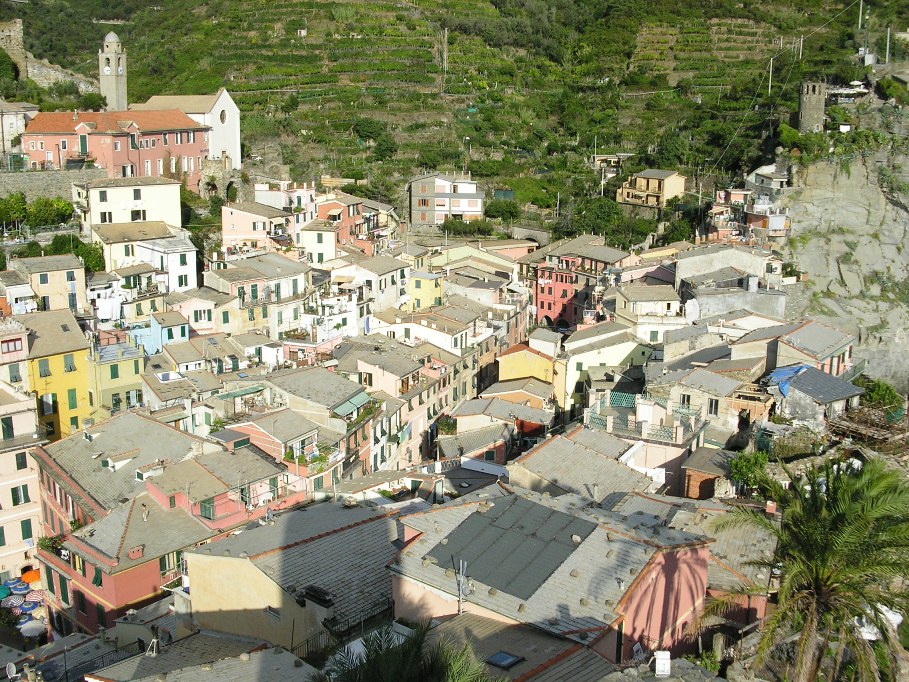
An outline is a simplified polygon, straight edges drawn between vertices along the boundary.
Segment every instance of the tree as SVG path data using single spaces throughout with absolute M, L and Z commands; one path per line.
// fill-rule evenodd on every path
M 105 109 L 107 105 L 106 97 L 98 93 L 89 92 L 82 94 L 79 100 L 79 106 L 80 110 L 101 111 Z
M 295 91 L 287 96 L 281 106 L 282 112 L 288 115 L 296 111 L 299 107 L 300 101 L 299 96 Z
M 360 139 L 367 140 L 378 140 L 379 137 L 386 133 L 387 127 L 385 123 L 378 120 L 366 118 L 360 118 L 355 121 L 353 125 L 353 131 Z
M 393 137 L 388 134 L 381 134 L 376 140 L 373 149 L 373 153 L 376 159 L 380 161 L 388 160 L 394 157 L 398 150 L 398 146 Z
M 446 643 L 428 641 L 429 623 L 417 625 L 412 634 L 402 639 L 396 635 L 390 626 L 382 627 L 363 638 L 363 651 L 359 654 L 347 646 L 332 658 L 325 671 L 310 676 L 310 682 L 493 682 L 486 672 L 485 664 L 477 660 L 468 646 L 458 649 Z
M 873 458 L 862 465 L 843 462 L 809 470 L 803 479 L 788 471 L 788 489 L 777 481 L 764 481 L 770 495 L 782 508 L 782 521 L 778 524 L 761 510 L 739 507 L 717 521 L 717 527 L 743 526 L 760 529 L 776 538 L 777 557 L 764 557 L 752 563 L 769 571 L 778 569 L 781 574 L 777 610 L 766 619 L 757 652 L 759 663 L 782 638 L 798 634 L 793 682 L 816 681 L 823 665 L 834 668 L 824 679 L 835 679 L 847 651 L 853 658 L 860 680 L 878 680 L 878 658 L 859 630 L 856 618 L 876 628 L 880 634 L 879 646 L 893 659 L 902 652 L 897 637 L 884 612 L 884 608 L 903 613 L 909 608 L 909 592 L 903 583 L 909 575 L 909 486 L 899 472 L 888 469 L 882 461 Z M 757 586 L 744 586 L 708 604 L 701 618 L 731 610 L 745 597 L 762 592 Z
M 855 384 L 865 389 L 865 393 L 862 397 L 862 402 L 874 407 L 889 408 L 900 406 L 902 405 L 902 397 L 894 387 L 888 383 L 882 380 L 877 380 L 862 376 Z
M 503 199 L 492 199 L 486 203 L 484 212 L 486 217 L 495 219 L 498 218 L 505 220 L 513 220 L 519 218 L 521 213 L 520 208 L 516 201 Z
M 739 453 L 729 461 L 730 479 L 751 488 L 757 487 L 761 482 L 765 475 L 765 470 L 769 460 L 768 453 L 761 451 L 756 451 L 752 453 Z

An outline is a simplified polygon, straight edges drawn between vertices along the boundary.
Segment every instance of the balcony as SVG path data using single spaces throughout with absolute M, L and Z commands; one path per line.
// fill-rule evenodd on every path
M 247 308 L 266 305 L 289 303 L 310 297 L 315 291 L 314 289 L 307 289 L 296 294 L 284 295 L 277 299 L 272 291 L 267 291 L 264 296 L 261 296 L 254 299 L 244 297 L 240 304 L 241 308 Z

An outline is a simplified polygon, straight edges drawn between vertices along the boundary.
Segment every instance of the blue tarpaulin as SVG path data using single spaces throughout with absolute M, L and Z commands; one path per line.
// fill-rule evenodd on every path
M 791 383 L 795 378 L 810 366 L 801 364 L 790 366 L 780 367 L 772 371 L 769 376 L 769 385 L 778 385 L 781 393 L 784 397 L 788 397 L 789 388 Z

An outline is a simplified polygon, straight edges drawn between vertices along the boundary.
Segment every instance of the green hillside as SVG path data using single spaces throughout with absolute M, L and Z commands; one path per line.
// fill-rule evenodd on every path
M 421 167 L 468 168 L 497 185 L 515 188 L 519 199 L 547 210 L 560 196 L 577 198 L 600 192 L 598 179 L 581 163 L 594 149 L 636 151 L 640 163 L 680 167 L 689 174 L 735 175 L 773 149 L 777 122 L 796 107 L 798 83 L 807 76 L 849 81 L 864 74 L 853 56 L 866 35 L 854 36 L 858 4 L 817 0 L 755 2 L 725 0 L 646 2 L 639 0 L 225 0 L 163 0 L 159 3 L 119 0 L 107 12 L 131 17 L 129 23 L 116 27 L 130 54 L 130 100 L 139 101 L 155 93 L 197 93 L 227 86 L 244 112 L 244 140 L 254 153 L 275 152 L 302 179 L 328 173 L 370 177 L 378 195 L 393 196 L 395 183 Z M 34 1 L 1 5 L 0 16 L 24 15 L 29 45 L 38 53 L 90 74 L 98 42 L 109 26 L 82 22 L 74 33 L 47 40 L 49 7 L 96 16 L 101 2 Z M 880 43 L 883 26 L 909 24 L 905 1 L 875 2 L 868 41 Z M 770 56 L 774 56 L 774 87 L 768 95 L 766 81 Z M 443 70 L 443 29 L 447 29 L 447 73 Z M 802 59 L 793 45 L 803 35 Z

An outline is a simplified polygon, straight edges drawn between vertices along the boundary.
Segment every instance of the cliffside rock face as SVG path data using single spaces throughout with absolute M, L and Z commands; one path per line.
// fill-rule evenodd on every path
M 786 313 L 793 315 L 805 314 L 841 327 L 859 336 L 857 356 L 869 359 L 868 373 L 892 381 L 904 392 L 909 385 L 909 213 L 905 189 L 909 176 L 904 169 L 909 163 L 907 158 L 892 159 L 883 152 L 875 157 L 853 160 L 848 171 L 835 164 L 818 163 L 799 170 L 796 174 L 795 188 L 786 198 L 792 220 L 791 257 L 811 280 L 791 292 Z M 889 178 L 882 182 L 882 168 Z

